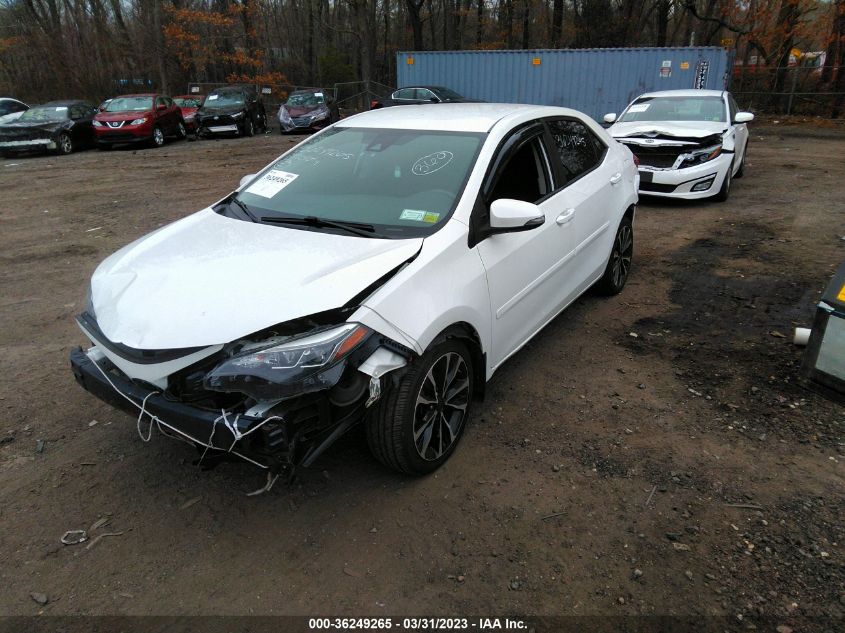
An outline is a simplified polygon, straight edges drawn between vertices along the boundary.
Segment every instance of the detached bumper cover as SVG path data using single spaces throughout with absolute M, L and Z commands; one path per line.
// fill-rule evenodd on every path
M 168 400 L 158 391 L 112 373 L 107 378 L 94 362 L 80 347 L 71 351 L 70 357 L 71 367 L 76 380 L 88 392 L 112 406 L 139 418 L 139 424 L 145 421 L 141 418 L 147 415 L 150 424 L 158 424 L 162 431 L 169 430 L 198 445 L 232 453 L 262 468 L 268 468 L 270 464 L 252 456 L 248 456 L 239 451 L 236 444 L 261 426 L 265 419 L 231 414 L 227 416 L 222 412 L 204 410 L 176 401 Z
M 0 141 L 0 150 L 24 149 L 28 149 L 45 147 L 48 149 L 55 149 L 56 145 L 55 141 L 49 138 L 43 138 L 41 139 L 7 141 Z

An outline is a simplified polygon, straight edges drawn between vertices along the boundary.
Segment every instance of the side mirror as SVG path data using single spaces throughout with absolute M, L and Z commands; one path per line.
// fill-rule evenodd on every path
M 603 119 L 605 123 L 612 124 L 616 121 L 617 117 L 617 113 L 608 113 L 604 115 Z
M 738 112 L 734 118 L 734 123 L 746 123 L 750 122 L 754 120 L 754 114 L 747 112 Z
M 541 209 L 535 204 L 518 200 L 505 198 L 493 201 L 490 207 L 490 226 L 494 233 L 503 232 L 516 232 L 534 229 L 544 224 L 545 216 Z
M 436 97 L 432 97 L 428 100 L 431 102 L 434 103 L 438 103 L 441 101 Z
M 255 174 L 247 174 L 240 179 L 239 188 L 239 189 L 242 188 L 248 183 L 255 177 Z

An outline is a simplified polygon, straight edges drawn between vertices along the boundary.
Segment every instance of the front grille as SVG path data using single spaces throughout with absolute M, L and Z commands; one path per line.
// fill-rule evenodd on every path
M 203 126 L 211 127 L 231 125 L 237 123 L 231 116 L 227 115 L 215 115 L 213 116 L 207 116 L 203 117 L 201 121 Z
M 673 166 L 679 155 L 686 152 L 686 149 L 681 147 L 654 147 L 654 148 L 638 146 L 628 145 L 639 161 L 641 165 L 662 168 L 669 168 Z
M 663 193 L 670 193 L 674 192 L 677 187 L 676 185 L 658 183 L 650 182 L 646 182 L 640 181 L 640 191 L 649 191 Z
M 106 122 L 106 125 L 110 128 L 115 129 L 119 128 L 123 126 L 125 122 L 123 121 L 117 121 L 115 122 Z
M 293 117 L 292 121 L 296 127 L 309 127 L 311 124 L 311 117 L 306 115 L 306 116 Z

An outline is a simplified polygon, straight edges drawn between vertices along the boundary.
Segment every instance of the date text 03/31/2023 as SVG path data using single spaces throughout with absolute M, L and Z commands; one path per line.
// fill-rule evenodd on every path
M 310 618 L 308 622 L 309 629 L 314 630 L 385 630 L 396 629 L 402 631 L 427 631 L 460 630 L 495 631 L 500 630 L 527 630 L 527 624 L 520 619 L 479 617 L 475 618 L 440 618 L 430 617 L 388 618 Z

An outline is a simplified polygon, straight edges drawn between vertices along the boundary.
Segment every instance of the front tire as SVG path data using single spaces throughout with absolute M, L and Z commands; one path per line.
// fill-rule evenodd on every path
M 165 142 L 165 137 L 163 132 L 160 127 L 155 127 L 153 131 L 152 139 L 152 143 L 154 147 L 162 147 Z
M 632 262 L 634 241 L 633 227 L 631 217 L 626 215 L 620 224 L 613 242 L 611 253 L 603 277 L 596 283 L 596 289 L 602 294 L 610 296 L 617 294 L 624 288 L 629 275 Z
M 242 132 L 242 136 L 251 137 L 254 135 L 255 131 L 253 122 L 251 118 L 248 114 L 243 124 Z
M 386 466 L 403 473 L 417 475 L 427 474 L 439 468 L 453 453 L 463 433 L 473 396 L 474 374 L 470 352 L 460 340 L 451 339 L 434 345 L 417 361 L 410 366 L 397 386 L 388 389 L 366 422 L 366 432 L 369 447 L 374 456 Z
M 187 132 L 184 123 L 180 120 L 177 126 L 177 135 L 178 139 L 183 140 L 187 137 Z
M 71 138 L 69 134 L 64 132 L 59 135 L 57 142 L 57 148 L 56 150 L 59 155 L 70 155 L 73 151 L 73 143 Z
M 733 163 L 731 163 L 718 193 L 713 197 L 713 201 L 722 202 L 726 201 L 729 197 L 732 179 Z

